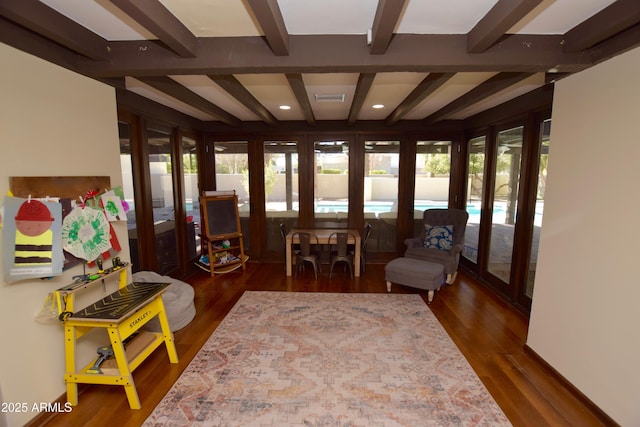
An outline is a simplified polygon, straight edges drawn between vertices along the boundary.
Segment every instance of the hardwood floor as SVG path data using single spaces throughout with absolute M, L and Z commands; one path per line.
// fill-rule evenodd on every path
M 439 291 L 430 307 L 477 373 L 514 426 L 596 426 L 609 424 L 573 395 L 533 357 L 523 349 L 527 333 L 527 318 L 461 272 L 455 283 Z M 36 418 L 28 425 L 37 426 L 139 426 L 158 403 L 245 290 L 257 290 L 305 292 L 364 292 L 385 293 L 384 264 L 369 264 L 361 277 L 352 280 L 339 272 L 329 281 L 326 266 L 321 278 L 316 281 L 310 268 L 298 279 L 285 276 L 283 264 L 248 263 L 246 271 L 217 276 L 213 281 L 206 272 L 198 273 L 186 280 L 195 287 L 196 318 L 186 327 L 174 334 L 180 364 L 170 364 L 164 346 L 157 350 L 133 373 L 142 406 L 141 410 L 130 410 L 123 388 L 119 386 L 80 386 L 79 404 L 69 413 L 57 414 L 48 419 Z M 421 293 L 426 302 L 426 294 L 415 289 L 393 284 L 392 293 Z

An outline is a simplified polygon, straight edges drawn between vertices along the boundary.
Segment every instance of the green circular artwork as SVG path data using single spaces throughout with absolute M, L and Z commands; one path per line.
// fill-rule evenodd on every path
M 109 225 L 103 212 L 99 210 L 87 207 L 82 208 L 77 207 L 64 218 L 62 226 L 62 233 L 63 249 L 75 256 L 89 261 L 93 261 L 103 253 L 111 248 L 110 239 Z

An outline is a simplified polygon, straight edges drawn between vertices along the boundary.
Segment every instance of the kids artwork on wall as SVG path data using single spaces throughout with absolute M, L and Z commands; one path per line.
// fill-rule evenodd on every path
M 104 252 L 108 251 L 111 247 L 110 238 L 110 229 L 109 224 L 104 213 L 100 210 L 85 206 L 77 206 L 65 217 L 62 226 L 62 233 L 63 249 L 76 257 L 84 259 L 88 261 L 94 261 Z
M 61 274 L 63 270 L 85 261 L 91 266 L 95 261 L 108 259 L 121 250 L 112 222 L 117 221 L 126 221 L 127 210 L 122 188 L 118 187 L 101 193 L 97 190 L 89 190 L 83 195 L 70 198 L 68 194 L 55 198 L 15 197 L 10 193 L 4 200 L 4 204 L 1 208 L 2 218 L 0 229 L 2 233 L 2 260 L 4 281 L 9 282 L 37 278 L 47 278 Z
M 126 212 L 121 197 L 117 195 L 115 190 L 111 190 L 106 192 L 101 196 L 101 200 L 104 211 L 107 218 L 108 222 L 126 220 Z
M 47 277 L 61 274 L 63 263 L 61 236 L 62 214 L 61 205 L 55 201 L 45 201 L 12 197 L 6 197 L 4 205 L 4 215 L 2 231 L 4 278 L 7 282 L 31 278 Z

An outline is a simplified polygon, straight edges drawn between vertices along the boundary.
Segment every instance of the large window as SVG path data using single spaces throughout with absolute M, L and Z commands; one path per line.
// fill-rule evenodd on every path
M 376 246 L 370 245 L 368 250 L 375 251 L 395 251 L 396 241 L 398 207 L 397 203 L 398 194 L 399 153 L 400 141 L 365 141 L 364 194 L 364 220 L 372 225 L 371 239 L 376 242 Z
M 198 165 L 196 151 L 196 139 L 189 136 L 183 135 L 181 142 L 184 186 L 183 195 L 183 200 L 186 216 L 186 226 L 187 253 L 189 259 L 194 259 L 197 255 L 198 249 L 200 245 L 200 215 L 198 185 Z
M 264 183 L 267 243 L 267 251 L 282 252 L 283 248 L 280 233 L 280 224 L 284 224 L 287 231 L 297 225 L 299 208 L 298 163 L 298 144 L 294 141 L 264 141 Z
M 414 235 L 420 235 L 423 224 L 423 214 L 425 210 L 436 208 L 447 208 L 448 206 L 451 160 L 451 141 L 417 141 L 416 150 L 415 176 L 414 195 Z
M 314 142 L 315 162 L 314 216 L 316 226 L 330 228 L 337 227 L 346 228 L 348 223 L 349 205 L 349 143 L 345 141 L 318 141 Z
M 197 134 L 160 123 L 142 120 L 126 112 L 120 112 L 119 117 L 120 154 L 124 200 L 128 206 L 127 223 L 132 272 L 149 270 L 164 274 L 179 275 L 187 273 L 193 266 L 199 246 L 198 168 L 196 148 L 197 144 Z
M 484 176 L 486 144 L 486 138 L 484 135 L 471 139 L 468 143 L 468 153 L 467 170 L 468 170 L 466 195 L 467 193 L 467 211 L 469 215 L 465 236 L 465 245 L 463 251 L 463 256 L 474 263 L 478 263 L 479 234 L 484 183 Z
M 238 197 L 238 208 L 243 236 L 245 251 L 250 250 L 250 205 L 249 182 L 248 143 L 245 141 L 214 141 L 216 185 L 216 190 L 221 191 L 235 190 Z
M 128 207 L 127 216 L 127 224 L 129 240 L 132 268 L 132 272 L 140 271 L 140 261 L 138 255 L 139 252 L 137 234 L 136 214 L 135 210 L 136 208 L 134 194 L 132 152 L 130 132 L 130 127 L 128 123 L 120 122 L 118 124 L 120 144 L 120 158 L 122 175 L 124 199 Z
M 486 133 L 468 140 L 467 159 L 467 181 L 466 186 L 468 219 L 463 253 L 464 263 L 484 282 L 491 286 L 524 310 L 530 309 L 536 267 L 538 246 L 542 221 L 549 141 L 550 120 L 540 121 L 536 113 L 537 126 L 541 129 L 514 124 L 498 128 L 491 126 L 487 128 Z M 533 190 L 536 194 L 522 194 L 525 188 Z
M 523 127 L 516 128 L 500 131 L 497 136 L 497 147 L 495 160 L 496 170 L 494 178 L 492 220 L 488 271 L 509 284 L 510 277 L 516 219 L 522 153 Z
M 151 192 L 157 266 L 157 270 L 160 274 L 164 274 L 178 267 L 178 258 L 176 248 L 177 239 L 176 235 L 173 178 L 172 180 L 173 161 L 171 156 L 172 148 L 171 131 L 155 127 L 148 127 L 147 132 L 148 158 L 149 164 Z
M 536 200 L 534 217 L 533 232 L 531 242 L 531 253 L 527 275 L 525 295 L 532 299 L 537 262 L 538 250 L 544 207 L 544 202 L 546 186 L 546 180 L 550 141 L 550 134 L 551 120 L 549 119 L 544 121 L 541 125 L 540 151 L 537 184 Z

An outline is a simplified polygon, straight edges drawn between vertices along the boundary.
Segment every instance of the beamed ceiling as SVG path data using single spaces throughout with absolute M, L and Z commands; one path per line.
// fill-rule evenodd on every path
M 404 120 L 419 121 L 428 126 L 445 120 L 461 120 L 640 45 L 640 0 L 165 0 L 1 0 L 0 5 L 0 41 L 74 71 L 144 97 L 199 120 L 234 129 L 246 122 L 260 122 L 276 128 L 281 122 L 302 121 L 313 127 L 321 121 L 343 121 L 350 125 L 360 121 L 378 121 L 390 126 Z M 385 106 L 375 110 L 374 103 Z

